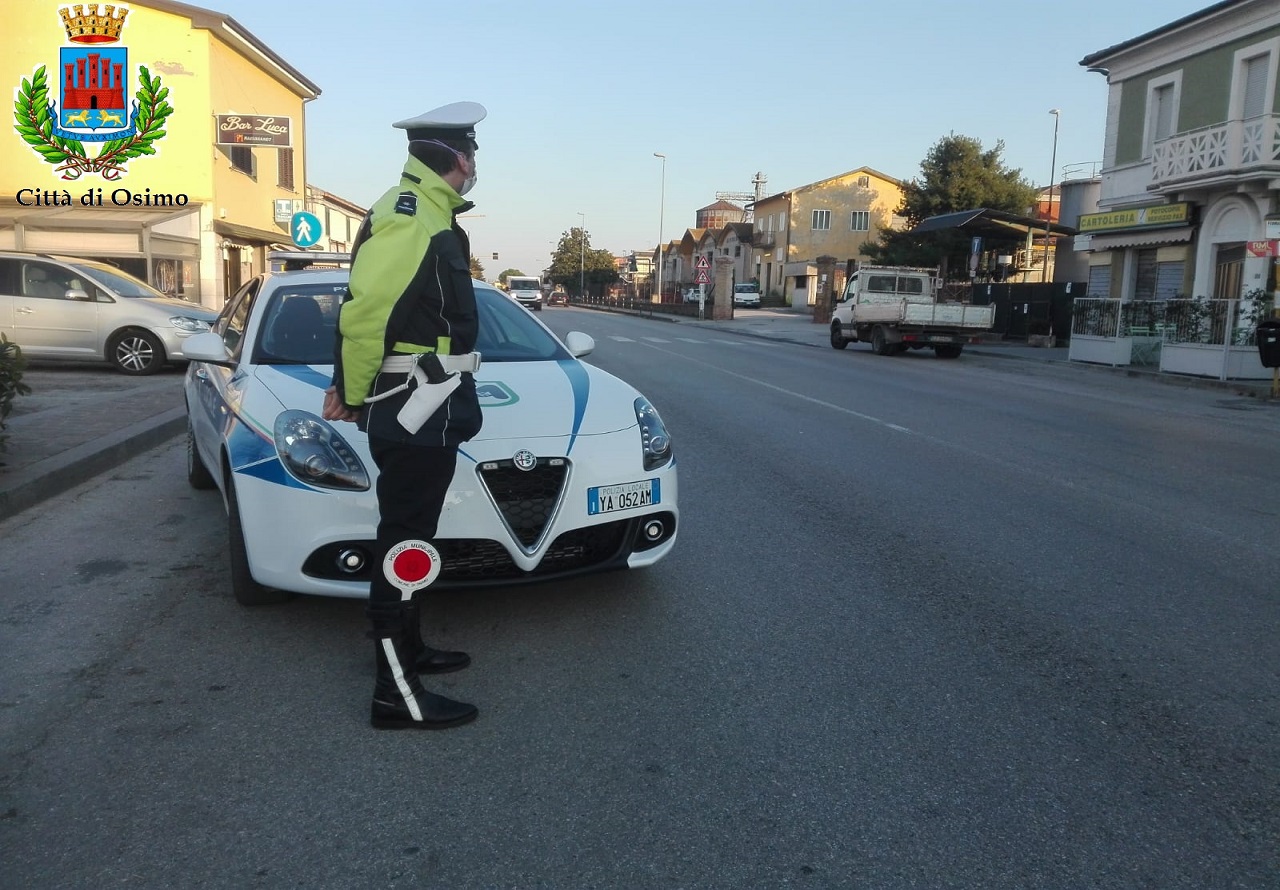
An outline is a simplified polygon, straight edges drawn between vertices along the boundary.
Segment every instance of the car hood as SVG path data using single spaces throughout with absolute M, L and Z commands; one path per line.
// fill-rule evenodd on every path
M 572 358 L 554 361 L 485 363 L 475 375 L 477 392 L 483 412 L 483 428 L 473 441 L 606 434 L 638 425 L 633 402 L 640 395 L 632 386 L 600 369 Z M 297 408 L 320 414 L 324 389 L 330 384 L 332 366 L 273 365 L 257 367 L 255 377 L 284 408 Z
M 126 302 L 130 304 L 152 306 L 188 317 L 209 321 L 214 320 L 218 315 L 217 311 L 207 308 L 195 303 L 177 298 L 155 297 L 141 297 L 137 298 L 128 298 Z

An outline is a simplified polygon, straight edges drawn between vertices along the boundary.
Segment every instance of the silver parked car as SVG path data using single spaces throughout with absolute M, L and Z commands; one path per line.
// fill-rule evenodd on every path
M 0 330 L 21 347 L 26 357 L 40 359 L 106 360 L 125 374 L 142 375 L 154 373 L 170 361 L 183 359 L 182 344 L 190 335 L 208 331 L 216 312 L 185 300 L 169 297 L 128 273 L 105 263 L 75 257 L 0 251 Z

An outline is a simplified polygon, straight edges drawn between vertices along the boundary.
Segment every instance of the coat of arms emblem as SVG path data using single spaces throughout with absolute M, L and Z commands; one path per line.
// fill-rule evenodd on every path
M 130 9 L 107 4 L 79 4 L 59 9 L 69 44 L 60 48 L 59 65 L 51 77 L 42 64 L 16 91 L 15 116 L 17 133 L 66 180 L 75 180 L 90 172 L 115 181 L 126 173 L 126 165 L 133 157 L 156 154 L 155 143 L 165 136 L 164 124 L 173 111 L 167 100 L 169 91 L 141 65 L 137 72 L 138 89 L 130 98 L 128 49 L 119 42 Z M 90 147 L 98 148 L 90 157 Z

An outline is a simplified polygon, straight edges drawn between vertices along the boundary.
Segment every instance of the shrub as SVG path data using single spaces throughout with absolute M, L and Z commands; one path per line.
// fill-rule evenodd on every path
M 4 334 L 0 332 L 0 451 L 5 451 L 7 438 L 4 432 L 5 420 L 11 411 L 13 400 L 19 395 L 24 395 L 30 393 L 30 387 L 21 381 L 26 362 L 19 346 L 15 343 L 10 342 Z

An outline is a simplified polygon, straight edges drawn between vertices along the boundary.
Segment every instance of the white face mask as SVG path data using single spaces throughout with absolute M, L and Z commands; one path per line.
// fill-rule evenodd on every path
M 460 197 L 468 194 L 475 185 L 477 181 L 477 175 L 475 161 L 473 156 L 471 163 L 472 165 L 472 172 L 464 181 L 458 191 Z

